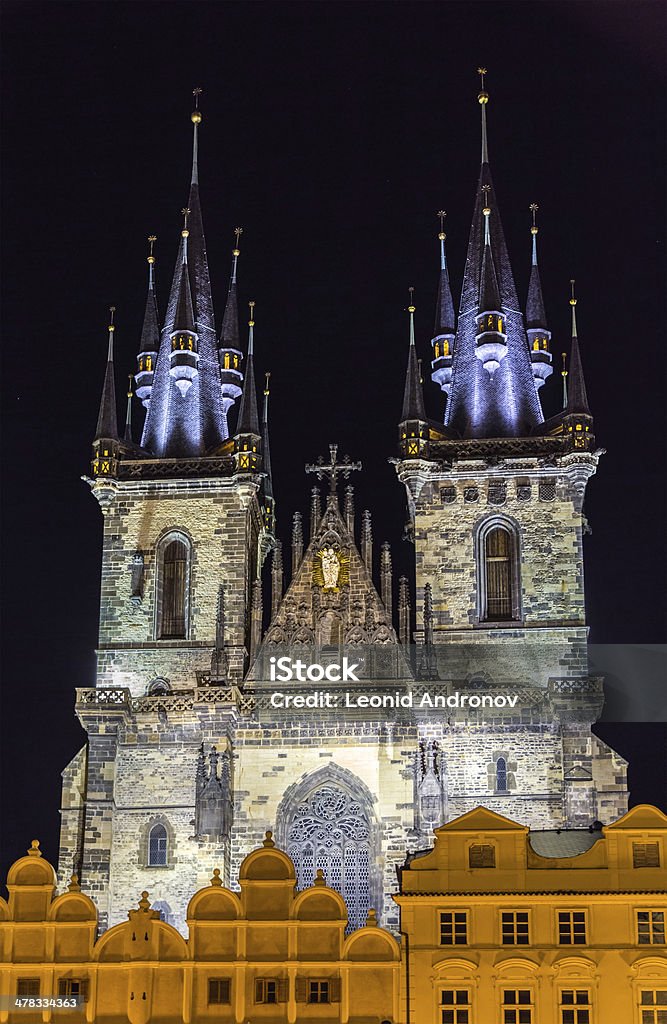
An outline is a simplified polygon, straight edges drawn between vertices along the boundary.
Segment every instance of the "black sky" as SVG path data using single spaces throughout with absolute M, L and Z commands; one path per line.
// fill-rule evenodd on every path
M 405 501 L 386 458 L 393 456 L 407 350 L 406 287 L 415 286 L 419 352 L 427 360 L 438 266 L 435 211 L 447 209 L 448 255 L 456 297 L 460 286 L 479 163 L 478 64 L 487 65 L 491 165 L 520 296 L 525 296 L 529 269 L 529 202 L 540 203 L 540 266 L 556 361 L 568 342 L 568 280 L 577 278 L 579 333 L 597 439 L 608 451 L 589 487 L 586 510 L 594 532 L 585 542 L 590 637 L 597 643 L 664 643 L 665 524 L 664 61 L 665 6 L 651 3 L 10 3 L 3 3 L 3 493 L 4 841 L 0 872 L 38 835 L 50 859 L 56 859 L 60 772 L 84 740 L 73 714 L 74 687 L 94 683 L 102 518 L 85 482 L 106 356 L 107 306 L 116 304 L 118 392 L 134 365 L 145 296 L 146 235 L 156 233 L 160 305 L 166 301 L 189 178 L 191 89 L 202 86 L 201 195 L 219 325 L 227 286 L 234 226 L 243 225 L 240 295 L 256 300 L 256 368 L 272 370 L 272 449 L 280 531 L 287 542 L 291 512 L 308 504 L 304 466 L 334 441 L 364 464 L 357 506 L 373 508 L 375 541 L 391 540 L 398 568 L 407 568 L 411 551 L 401 543 Z M 631 762 L 632 800 L 666 804 L 665 726 L 608 726 L 605 735 Z M 559 379 L 556 373 L 543 391 L 547 416 L 560 405 Z M 429 382 L 425 391 L 430 416 L 442 418 L 441 394 Z

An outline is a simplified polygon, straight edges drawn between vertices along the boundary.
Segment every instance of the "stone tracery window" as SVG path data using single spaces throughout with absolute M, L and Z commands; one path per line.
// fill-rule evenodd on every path
M 330 783 L 316 789 L 297 806 L 287 829 L 287 852 L 295 864 L 298 888 L 302 889 L 312 885 L 318 869 L 322 869 L 328 885 L 340 892 L 348 908 L 348 931 L 363 927 L 370 905 L 371 833 L 369 820 L 362 804 L 341 786 Z

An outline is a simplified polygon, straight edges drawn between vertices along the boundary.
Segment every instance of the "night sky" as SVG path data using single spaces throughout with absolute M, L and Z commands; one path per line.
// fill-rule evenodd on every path
M 4 796 L 0 874 L 38 836 L 49 859 L 57 858 L 60 772 L 84 741 L 74 715 L 74 687 L 94 685 L 102 518 L 85 482 L 106 357 L 108 305 L 116 305 L 117 394 L 135 365 L 145 298 L 147 234 L 157 234 L 159 304 L 164 311 L 189 184 L 192 88 L 201 85 L 200 184 L 218 327 L 228 283 L 234 226 L 244 226 L 238 284 L 242 300 L 256 299 L 256 368 L 272 372 L 271 440 L 280 534 L 287 543 L 293 510 L 307 510 L 310 484 L 302 469 L 333 441 L 365 466 L 357 484 L 357 509 L 372 508 L 376 546 L 390 539 L 397 569 L 407 571 L 411 550 L 402 540 L 406 501 L 387 458 L 394 455 L 407 352 L 407 288 L 414 285 L 419 353 L 428 360 L 438 268 L 437 209 L 447 209 L 448 259 L 457 303 L 479 166 L 478 64 L 488 67 L 490 160 L 519 294 L 525 298 L 530 260 L 529 203 L 539 202 L 539 261 L 556 365 L 569 342 L 569 278 L 577 278 L 579 335 L 597 442 L 607 450 L 587 495 L 586 583 L 591 639 L 597 643 L 664 644 L 665 529 L 664 60 L 665 6 L 651 3 L 243 3 L 4 3 L 3 300 L 3 644 Z M 630 762 L 631 801 L 667 804 L 665 725 L 651 724 L 597 727 Z M 560 377 L 556 372 L 541 392 L 547 417 L 560 407 Z M 428 380 L 425 399 L 430 417 L 443 418 L 442 393 Z

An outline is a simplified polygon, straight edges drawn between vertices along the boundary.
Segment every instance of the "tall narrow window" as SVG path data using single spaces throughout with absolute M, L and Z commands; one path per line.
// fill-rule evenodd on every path
M 159 638 L 164 639 L 177 639 L 186 637 L 187 569 L 188 555 L 187 547 L 182 540 L 174 539 L 169 542 L 164 550 L 162 569 L 162 588 L 160 606 L 160 619 Z
M 160 823 L 156 823 L 151 829 L 149 836 L 149 841 L 148 862 L 149 866 L 167 866 L 167 833 L 165 827 Z
M 508 791 L 507 782 L 507 763 L 504 757 L 499 757 L 496 762 L 496 791 L 500 793 L 505 793 Z
M 496 527 L 487 534 L 485 542 L 486 582 L 486 619 L 493 621 L 511 620 L 513 616 L 512 601 L 511 538 L 508 532 L 501 527 Z

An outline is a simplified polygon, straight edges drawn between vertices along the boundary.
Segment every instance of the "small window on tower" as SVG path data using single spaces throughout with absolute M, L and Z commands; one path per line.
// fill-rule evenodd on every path
M 159 620 L 158 639 L 178 639 L 186 637 L 187 572 L 188 568 L 188 550 L 183 540 L 175 539 L 170 541 L 164 549 L 161 571 L 161 592 L 159 596 Z
M 167 833 L 165 827 L 161 823 L 157 823 L 151 828 L 149 836 L 148 865 L 152 867 L 167 866 Z
M 506 529 L 499 527 L 493 529 L 487 534 L 485 543 L 486 579 L 486 606 L 484 618 L 491 621 L 511 620 L 513 618 L 512 597 L 512 539 Z

